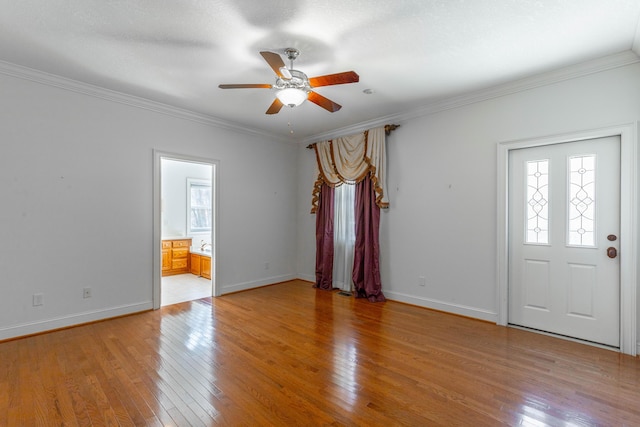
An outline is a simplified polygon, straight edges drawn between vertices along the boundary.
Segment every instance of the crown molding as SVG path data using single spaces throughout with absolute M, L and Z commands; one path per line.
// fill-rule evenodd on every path
M 389 123 L 393 116 L 387 116 L 379 118 L 335 129 L 330 131 L 317 134 L 307 137 L 300 142 L 304 145 L 310 144 L 331 139 L 334 138 L 347 135 L 352 135 L 361 132 L 365 130 L 383 126 Z
M 426 105 L 403 112 L 377 118 L 305 137 L 300 143 L 307 144 L 344 135 L 354 134 L 363 130 L 391 123 L 397 123 L 524 91 L 640 62 L 640 21 L 633 43 L 633 49 L 594 60 L 570 66 L 485 89 L 466 93 L 458 96 L 434 100 Z M 284 136 L 241 125 L 237 123 L 173 106 L 70 79 L 0 60 L 0 74 L 6 75 L 55 87 L 110 101 L 220 128 L 263 138 L 268 137 L 274 140 L 291 143 L 291 139 Z
M 631 49 L 636 55 L 640 56 L 640 16 L 639 16 L 633 40 Z
M 280 141 L 291 142 L 280 135 L 270 133 L 260 130 L 246 127 L 234 122 L 199 113 L 133 95 L 127 94 L 52 74 L 0 60 L 0 74 L 22 79 L 106 100 L 178 118 L 229 130 L 243 133 L 263 138 L 266 136 Z
M 640 62 L 640 56 L 631 50 L 630 50 L 555 70 L 484 89 L 467 93 L 457 96 L 435 100 L 423 106 L 408 111 L 379 118 L 307 137 L 303 142 L 305 144 L 356 133 L 360 131 L 380 125 L 395 122 L 401 122 L 476 103 L 560 82 L 594 74 L 608 70 L 634 64 Z M 634 45 L 635 50 L 640 50 L 640 26 Z
M 585 62 L 569 66 L 484 89 L 467 93 L 459 96 L 437 100 L 420 108 L 399 115 L 405 120 L 431 114 L 513 94 L 573 79 L 590 75 L 640 62 L 640 57 L 632 51 L 626 51 Z

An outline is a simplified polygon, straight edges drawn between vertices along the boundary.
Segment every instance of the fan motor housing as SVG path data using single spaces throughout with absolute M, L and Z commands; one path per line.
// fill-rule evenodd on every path
M 280 90 L 280 89 L 293 88 L 303 90 L 307 92 L 311 90 L 307 75 L 300 71 L 291 69 L 289 71 L 292 77 L 291 79 L 277 78 L 276 83 L 273 87 Z

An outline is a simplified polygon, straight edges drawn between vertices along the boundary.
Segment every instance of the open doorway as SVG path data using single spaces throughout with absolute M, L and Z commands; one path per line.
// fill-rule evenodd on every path
M 154 308 L 215 295 L 216 246 L 215 242 L 217 181 L 216 176 L 216 162 L 199 158 L 156 152 L 155 158 L 154 247 Z

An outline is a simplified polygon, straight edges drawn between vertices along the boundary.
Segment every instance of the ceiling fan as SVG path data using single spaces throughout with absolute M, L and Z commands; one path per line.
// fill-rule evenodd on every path
M 266 114 L 277 114 L 284 105 L 291 107 L 297 106 L 308 100 L 330 112 L 335 112 L 341 109 L 340 105 L 317 93 L 313 89 L 319 87 L 359 82 L 359 76 L 353 71 L 308 78 L 306 74 L 298 70 L 293 69 L 293 62 L 299 56 L 299 51 L 294 48 L 286 48 L 285 52 L 291 64 L 288 69 L 279 54 L 267 51 L 259 52 L 276 74 L 276 84 L 220 84 L 219 89 L 253 88 L 277 89 L 276 98 L 266 112 Z

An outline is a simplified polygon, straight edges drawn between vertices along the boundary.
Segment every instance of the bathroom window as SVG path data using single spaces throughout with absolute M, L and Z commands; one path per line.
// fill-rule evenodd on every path
M 210 232 L 212 221 L 212 202 L 211 181 L 205 180 L 187 178 L 187 228 L 189 234 Z

